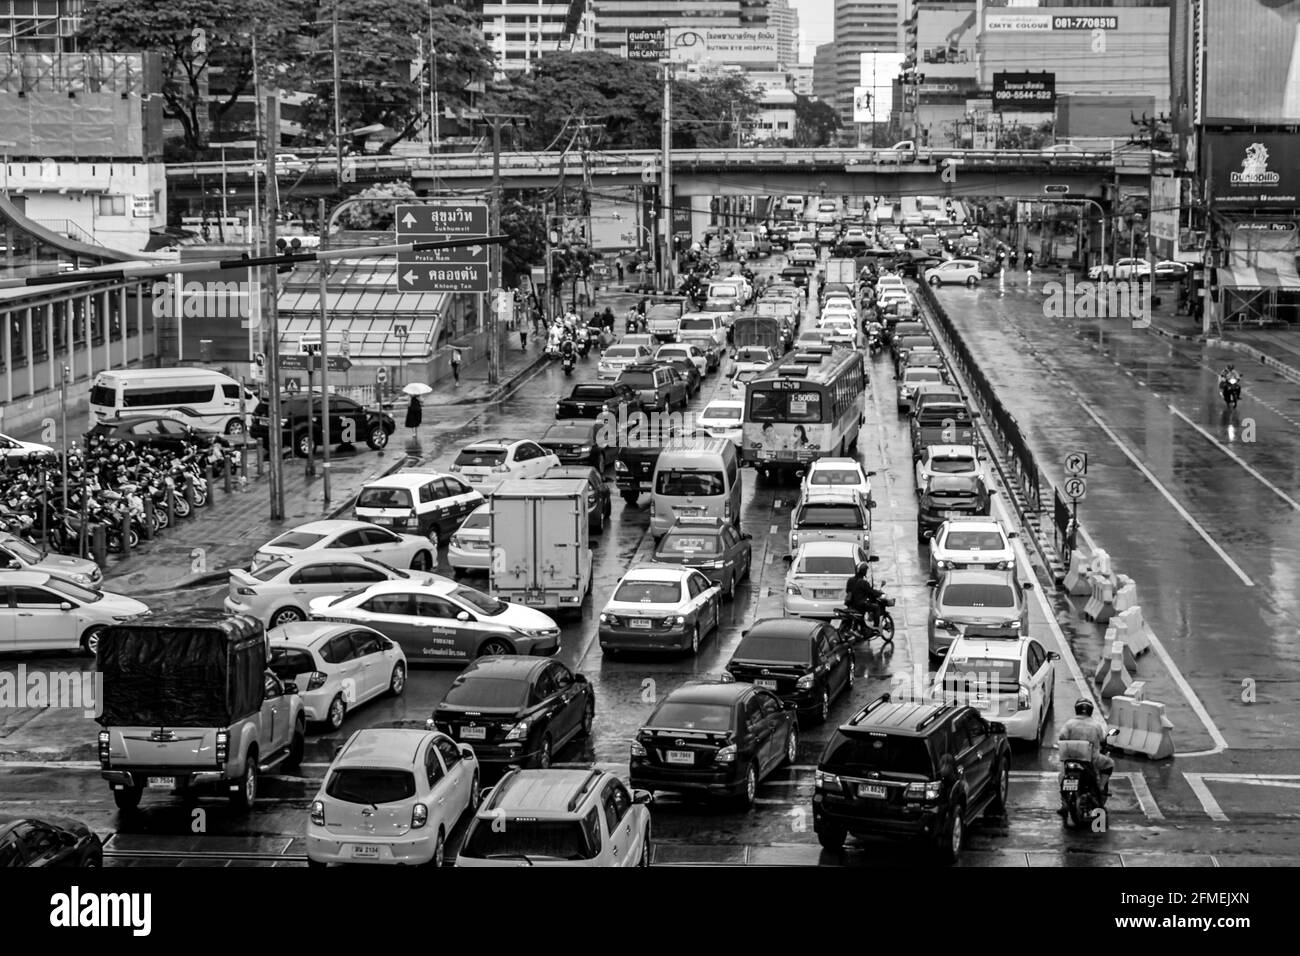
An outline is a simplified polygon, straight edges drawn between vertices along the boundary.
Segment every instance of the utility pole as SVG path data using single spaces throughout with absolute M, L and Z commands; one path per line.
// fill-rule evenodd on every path
M 506 113 L 481 113 L 480 118 L 490 126 L 493 146 L 493 167 L 489 230 L 492 235 L 500 235 L 502 207 L 502 186 L 500 172 L 501 131 L 505 124 L 527 119 L 526 114 Z M 501 369 L 501 346 L 495 294 L 490 294 L 486 309 L 480 309 L 480 314 L 486 318 L 489 335 L 488 350 L 489 365 L 488 382 L 492 385 L 499 384 Z M 502 250 L 497 244 L 489 246 L 489 275 L 495 282 L 494 293 L 502 289 Z
M 661 192 L 659 214 L 661 225 L 661 239 L 663 251 L 662 268 L 663 266 L 662 287 L 665 292 L 671 292 L 673 285 L 672 274 L 673 252 L 673 193 L 671 169 L 671 63 L 666 59 L 663 66 L 663 104 L 661 128 L 662 152 Z
M 283 521 L 285 517 L 285 501 L 283 479 L 280 378 L 279 360 L 278 295 L 278 269 L 271 266 L 269 273 L 268 346 L 266 350 L 270 426 L 268 430 L 270 462 L 270 517 L 272 521 Z M 276 162 L 279 128 L 279 107 L 277 93 L 273 90 L 266 96 L 267 136 L 266 162 L 267 176 L 266 211 L 268 250 L 275 250 L 279 199 Z
M 331 442 L 329 399 L 327 383 L 328 367 L 327 298 L 327 273 L 330 262 L 323 260 L 318 263 L 320 310 L 319 308 L 320 342 L 319 360 L 320 365 L 322 434 L 322 457 L 323 503 L 328 509 L 331 499 L 330 483 L 331 467 Z M 328 227 L 325 199 L 319 201 L 318 221 L 321 225 L 319 248 L 325 251 L 328 241 Z
M 331 22 L 333 57 L 333 86 L 334 130 L 336 145 L 336 183 L 341 190 L 343 182 L 343 148 L 341 118 L 341 87 L 338 0 L 332 2 Z M 326 471 L 326 486 L 328 489 L 328 471 Z M 326 501 L 328 501 L 328 491 L 326 491 Z M 324 219 L 323 213 L 321 220 L 323 226 Z

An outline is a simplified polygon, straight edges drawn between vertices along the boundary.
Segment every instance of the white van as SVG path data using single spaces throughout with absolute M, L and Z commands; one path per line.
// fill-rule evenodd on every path
M 245 434 L 247 423 L 258 403 L 258 397 L 249 390 L 244 393 L 244 418 L 240 414 L 240 383 L 226 374 L 211 369 L 193 368 L 138 369 L 102 372 L 96 377 L 89 398 L 92 426 L 102 421 L 144 415 L 170 415 L 195 428 L 231 435 Z
M 678 517 L 717 517 L 738 526 L 741 506 L 741 481 L 735 444 L 727 439 L 675 439 L 665 446 L 656 460 L 652 482 L 651 531 L 656 538 L 666 533 Z

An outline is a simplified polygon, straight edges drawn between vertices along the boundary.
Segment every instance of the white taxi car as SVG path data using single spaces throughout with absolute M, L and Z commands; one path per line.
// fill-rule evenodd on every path
M 873 499 L 870 480 L 877 473 L 873 471 L 865 471 L 859 462 L 854 458 L 827 457 L 814 460 L 809 466 L 802 481 L 802 492 L 825 488 L 836 489 L 850 488 L 856 491 L 864 501 L 869 502 Z
M 324 622 L 296 622 L 273 628 L 267 632 L 270 655 L 269 669 L 282 680 L 294 682 L 298 687 L 304 710 L 309 720 L 325 724 L 331 732 L 340 729 L 349 710 L 385 694 L 397 697 L 404 692 L 407 676 L 406 658 L 399 646 L 370 628 Z
M 0 652 L 21 651 L 44 651 L 79 648 L 92 655 L 97 651 L 100 633 L 103 629 L 150 610 L 145 604 L 124 595 L 86 588 L 65 578 L 42 571 L 0 571 L 0 588 L 8 595 L 0 609 Z
M 846 583 L 854 575 L 859 564 L 867 561 L 867 555 L 862 546 L 850 542 L 836 541 L 812 541 L 799 546 L 795 554 L 785 556 L 790 565 L 785 580 L 783 603 L 784 614 L 791 616 L 831 618 L 836 608 L 844 607 Z
M 454 572 L 477 571 L 487 571 L 491 565 L 490 518 L 490 506 L 485 503 L 469 515 L 448 541 L 448 561 Z
M 597 379 L 604 381 L 616 381 L 624 369 L 630 365 L 643 363 L 651 359 L 653 354 L 650 348 L 641 344 L 615 344 L 604 350 L 597 365 Z
M 337 753 L 325 775 L 324 783 L 310 806 L 306 848 L 309 866 L 323 866 L 333 863 L 443 866 L 448 838 L 466 811 L 474 812 L 479 803 L 480 772 L 473 749 L 435 731 L 386 728 L 374 728 L 356 731 Z
M 1036 640 L 1026 637 L 988 637 L 962 636 L 954 641 L 936 674 L 931 692 L 932 700 L 968 704 L 977 708 L 986 719 L 1004 723 L 1008 737 L 1040 743 L 1047 720 L 1051 712 L 1055 685 L 1054 662 L 1060 659 L 1056 652 L 1047 650 Z
M 476 485 L 505 478 L 536 478 L 561 462 L 557 455 L 533 441 L 506 437 L 494 439 L 485 439 L 470 443 L 462 448 L 450 470 Z
M 307 553 L 326 550 L 368 556 L 392 567 L 428 571 L 434 566 L 435 556 L 430 542 L 426 537 L 408 534 L 399 534 L 366 522 L 329 519 L 306 523 L 273 539 L 259 548 L 252 562 L 253 571 L 279 558 L 292 562 Z
M 742 401 L 717 400 L 709 403 L 696 420 L 697 426 L 705 431 L 709 437 L 731 441 L 738 449 L 741 444 L 743 428 L 742 424 L 744 405 Z
M 841 312 L 823 316 L 819 324 L 819 330 L 826 333 L 825 340 L 829 345 L 843 345 L 850 348 L 855 348 L 859 347 L 860 332 L 856 321 Z
M 992 570 L 1015 570 L 1016 562 L 1012 542 L 1017 536 L 1017 532 L 1007 532 L 995 517 L 955 517 L 946 520 L 930 539 L 930 576 L 935 577 L 944 572 L 958 568 L 968 568 Z
M 688 360 L 694 365 L 702 379 L 708 372 L 708 355 L 697 345 L 680 343 L 668 343 L 659 347 L 654 356 L 653 362 L 670 362 L 676 360 Z

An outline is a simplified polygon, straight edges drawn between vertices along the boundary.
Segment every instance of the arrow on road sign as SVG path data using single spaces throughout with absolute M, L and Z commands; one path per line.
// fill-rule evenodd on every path
M 404 275 L 404 279 L 409 283 L 413 283 L 416 278 L 416 273 L 412 270 L 408 270 Z
M 484 247 L 475 245 L 465 248 L 472 256 L 477 257 L 484 251 Z
M 1083 500 L 1086 496 L 1086 480 L 1081 477 L 1072 477 L 1067 479 L 1064 485 L 1065 494 L 1070 498 L 1075 501 Z
M 1086 475 L 1087 471 L 1087 454 L 1079 451 L 1074 451 L 1066 455 L 1064 462 L 1064 469 L 1067 475 L 1076 476 Z
M 401 221 L 409 228 L 417 221 L 411 212 L 408 211 Z

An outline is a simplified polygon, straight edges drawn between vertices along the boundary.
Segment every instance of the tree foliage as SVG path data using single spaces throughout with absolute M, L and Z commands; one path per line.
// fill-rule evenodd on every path
M 795 105 L 795 126 L 792 144 L 797 147 L 823 147 L 832 145 L 841 125 L 838 112 L 828 103 L 798 94 Z
M 540 198 L 534 197 L 511 198 L 504 201 L 501 213 L 501 232 L 511 238 L 503 247 L 502 259 L 503 285 L 507 288 L 516 286 L 520 277 L 529 274 L 531 266 L 543 263 L 546 246 L 546 229 Z
M 430 34 L 435 40 L 436 83 L 440 110 L 466 108 L 470 88 L 491 76 L 493 55 L 469 14 L 454 5 L 431 7 L 426 0 L 337 0 L 339 21 L 341 128 L 345 130 L 378 123 L 394 131 L 379 149 L 382 153 L 428 126 L 430 66 L 427 47 Z M 334 133 L 333 49 L 330 20 L 334 6 L 322 3 L 313 49 L 289 72 L 294 87 L 311 95 L 298 116 L 305 133 L 329 140 Z M 414 69 L 424 54 L 423 68 Z
M 395 181 L 371 186 L 358 193 L 355 198 L 360 201 L 349 206 L 340 213 L 338 221 L 341 228 L 363 230 L 388 230 L 394 228 L 394 210 L 397 202 L 419 202 L 418 197 L 408 181 Z
M 209 109 L 206 92 L 210 64 L 221 63 L 226 97 L 212 107 L 211 114 L 219 125 L 221 119 L 253 85 L 252 33 L 257 35 L 259 59 L 268 64 L 288 61 L 296 57 L 296 33 L 314 4 L 306 0 L 167 0 L 166 4 L 147 0 L 100 0 L 85 7 L 81 37 L 88 49 L 109 52 L 149 52 L 161 55 L 164 84 L 165 115 L 181 124 L 186 149 L 196 153 L 206 147 Z

